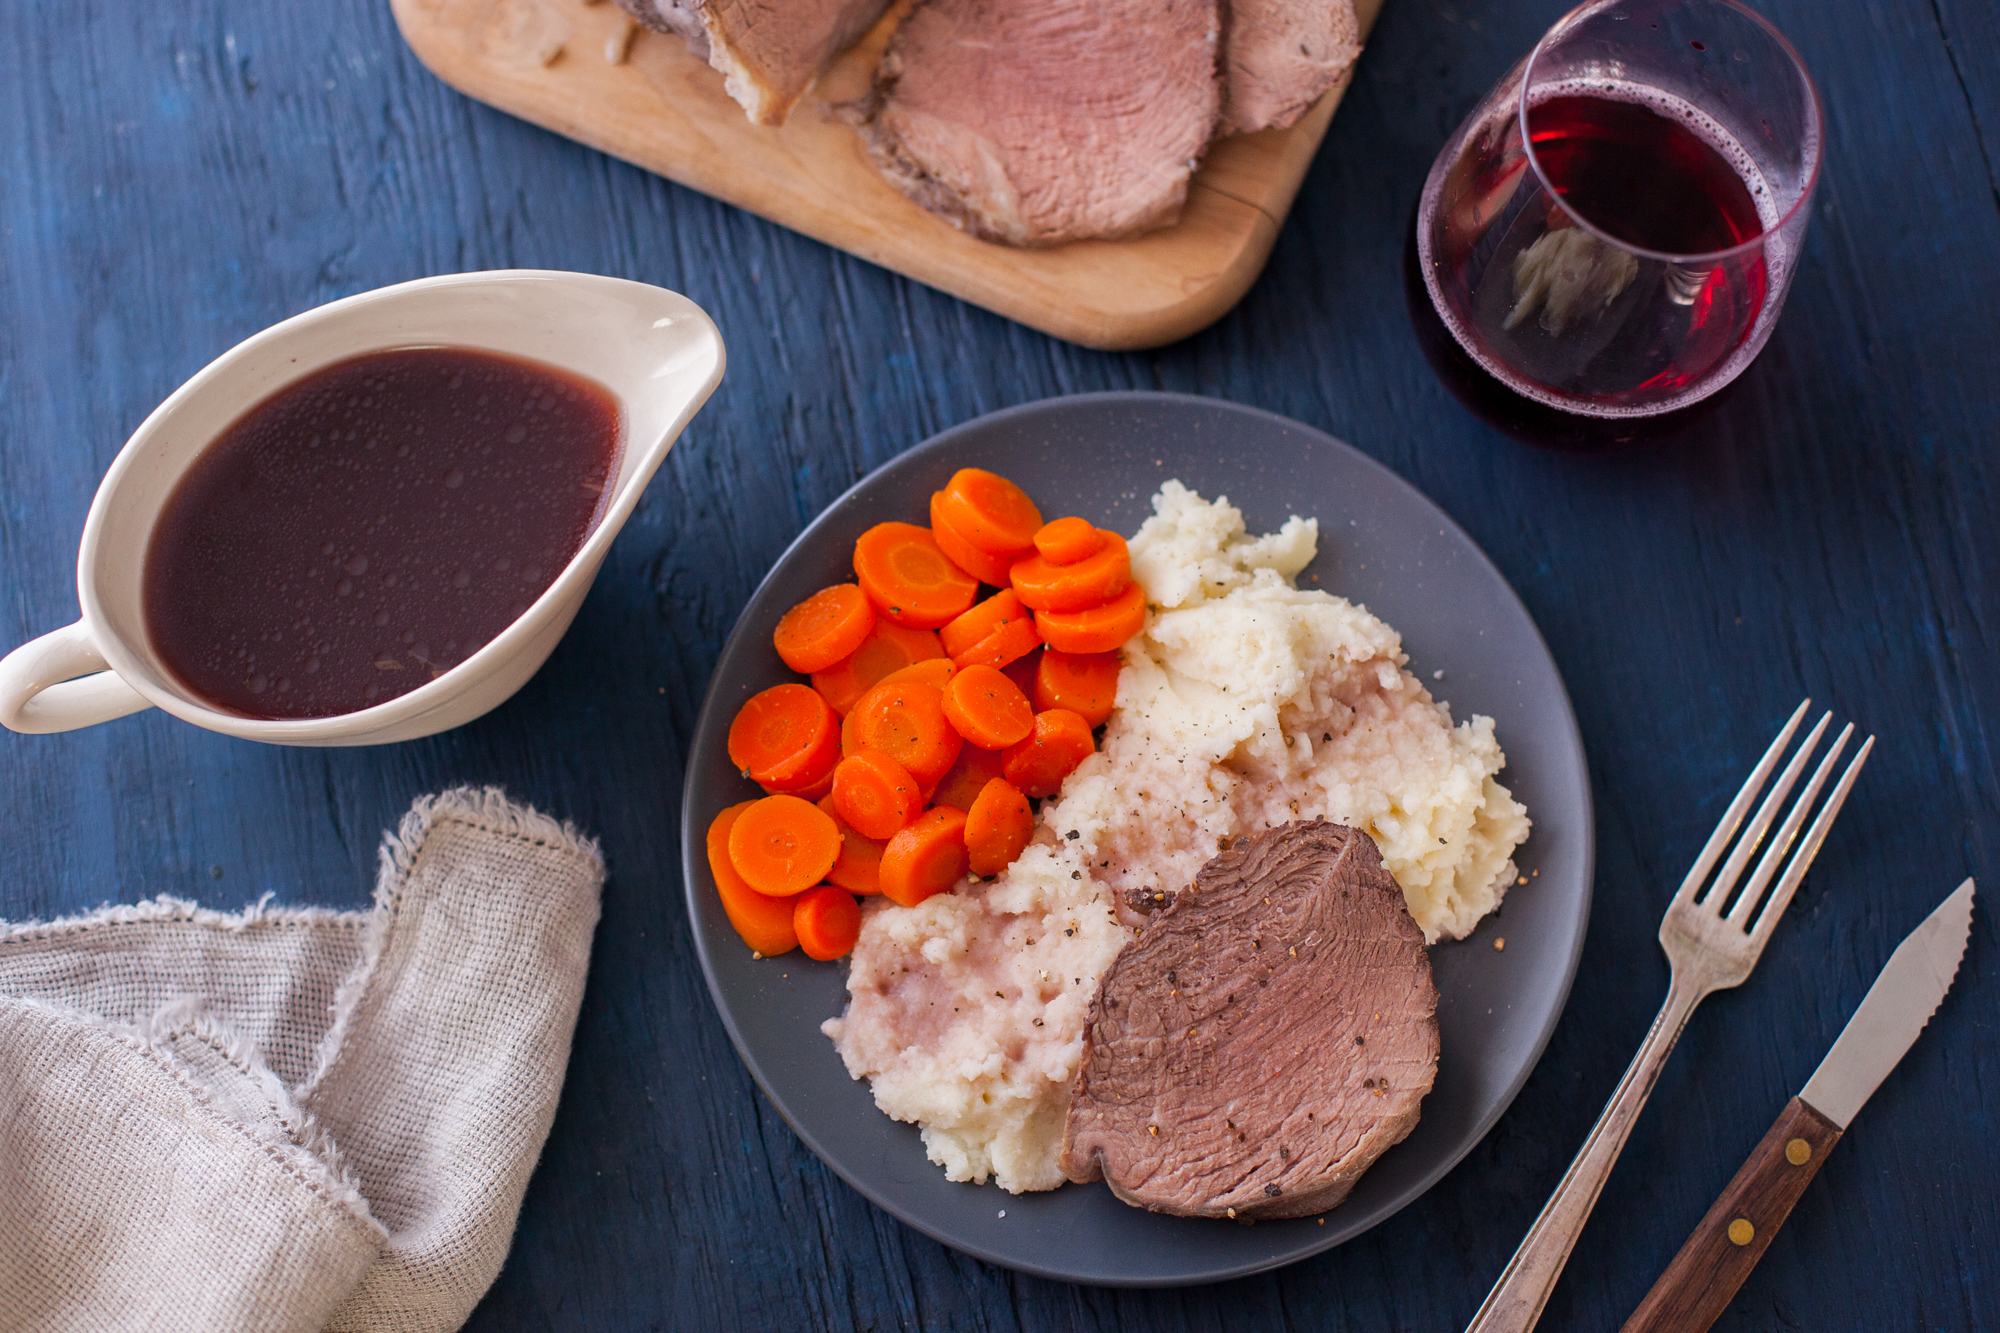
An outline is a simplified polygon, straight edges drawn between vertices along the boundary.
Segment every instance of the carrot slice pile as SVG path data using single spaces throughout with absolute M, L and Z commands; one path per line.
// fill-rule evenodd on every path
M 747 801 L 726 808 L 710 823 L 706 838 L 707 858 L 724 910 L 733 928 L 753 951 L 766 956 L 780 955 L 797 946 L 798 939 L 793 926 L 793 905 L 789 899 L 770 897 L 751 888 L 737 872 L 729 857 L 728 838 L 739 816 L 756 802 Z
M 899 905 L 912 908 L 934 894 L 953 889 L 966 872 L 968 858 L 964 835 L 966 814 L 951 806 L 937 806 L 920 815 L 890 840 L 882 857 L 879 881 L 883 895 Z
M 910 629 L 883 618 L 877 620 L 870 635 L 850 656 L 828 668 L 812 673 L 812 685 L 842 717 L 862 695 L 890 673 L 915 663 L 946 656 L 934 631 Z
M 857 540 L 853 563 L 860 585 L 879 613 L 907 628 L 934 629 L 947 623 L 970 607 L 977 593 L 977 580 L 953 564 L 940 550 L 929 529 L 901 522 L 884 522 L 869 529 Z
M 1033 703 L 1037 711 L 1062 708 L 1078 713 L 1093 730 L 1107 721 L 1114 705 L 1121 662 L 1117 653 L 1073 654 L 1048 649 L 1040 656 L 1033 682 Z
M 1033 540 L 1037 552 L 1052 565 L 1069 565 L 1082 560 L 1098 551 L 1104 545 L 1104 534 L 1081 517 L 1063 517 L 1051 521 L 1038 530 Z
M 967 742 L 985 749 L 1002 749 L 1025 738 L 1034 728 L 1034 710 L 1020 689 L 994 666 L 974 665 L 957 672 L 942 693 L 942 706 L 948 722 Z
M 937 500 L 935 510 L 964 541 L 988 555 L 1017 557 L 1032 549 L 1034 534 L 1044 525 L 1039 509 L 1018 485 L 985 469 L 965 468 L 955 473 Z
M 1033 815 L 1026 796 L 1003 778 L 996 777 L 988 783 L 967 812 L 964 834 L 970 872 L 984 876 L 997 875 L 1007 868 L 1027 846 L 1033 831 Z
M 1032 734 L 1003 752 L 1003 776 L 1026 796 L 1040 797 L 1055 795 L 1070 772 L 1095 749 L 1091 729 L 1081 716 L 1069 710 L 1057 708 L 1036 714 Z
M 1038 611 L 1073 612 L 1101 605 L 1125 591 L 1132 582 L 1128 549 L 1121 536 L 1106 532 L 1099 550 L 1071 564 L 1057 564 L 1038 554 L 1014 563 L 1010 572 L 1011 586 L 1024 604 Z
M 771 795 L 724 810 L 707 832 L 711 867 L 733 927 L 760 954 L 802 946 L 815 958 L 832 959 L 854 948 L 861 916 L 852 895 L 879 892 L 908 907 L 955 886 L 965 874 L 998 875 L 1028 847 L 1036 822 L 1031 800 L 1052 796 L 1094 747 L 1092 732 L 1112 713 L 1121 663 L 1115 650 L 1145 626 L 1145 603 L 1123 538 L 1072 515 L 1047 522 L 1025 490 L 992 472 L 966 467 L 930 498 L 930 527 L 887 521 L 864 531 L 853 549 L 854 582 L 827 587 L 789 609 L 774 628 L 772 643 L 787 666 L 812 680 L 768 688 L 745 702 L 729 729 L 730 760 Z M 998 591 L 977 601 L 982 583 Z
M 821 961 L 831 961 L 849 952 L 857 942 L 861 924 L 859 908 L 851 894 L 837 887 L 820 887 L 801 895 L 796 901 L 793 924 L 800 946 L 809 957 Z
M 956 759 L 963 742 L 944 714 L 940 690 L 920 681 L 885 681 L 864 695 L 842 724 L 842 747 L 848 755 L 865 749 L 878 751 L 897 761 L 919 784 L 932 785 L 942 778 Z
M 874 608 L 863 591 L 857 584 L 839 584 L 820 591 L 785 612 L 774 632 L 774 645 L 781 659 L 794 671 L 809 673 L 829 668 L 857 651 L 868 638 L 876 619 Z
M 1017 556 L 1013 554 L 991 554 L 974 545 L 955 527 L 945 505 L 945 491 L 933 493 L 930 511 L 932 534 L 940 549 L 957 566 L 983 583 L 998 587 L 1006 587 L 1011 565 Z
M 831 794 L 818 801 L 818 807 L 834 819 L 841 836 L 841 848 L 835 863 L 827 873 L 827 880 L 856 894 L 867 895 L 879 893 L 879 862 L 886 844 L 885 840 L 868 838 L 846 824 L 833 807 Z
M 1002 776 L 1003 759 L 999 751 L 982 748 L 973 744 L 965 744 L 952 768 L 936 786 L 931 799 L 934 804 L 968 811 L 990 780 Z
M 732 722 L 726 745 L 732 764 L 770 791 L 793 792 L 811 787 L 831 775 L 832 762 L 837 762 L 839 745 L 832 710 L 814 689 L 790 682 L 764 690 L 747 701 Z
M 727 836 L 729 860 L 749 888 L 776 897 L 789 897 L 805 891 L 822 881 L 837 859 L 841 843 L 835 820 L 809 802 L 791 795 L 772 795 L 750 804 L 737 817 Z
M 1066 613 L 1039 611 L 1035 612 L 1035 624 L 1047 646 L 1058 651 L 1077 654 L 1110 653 L 1143 629 L 1145 612 L 1143 591 L 1139 584 L 1132 583 L 1117 597 L 1101 605 Z
M 863 748 L 843 759 L 835 769 L 831 797 L 837 814 L 866 837 L 886 840 L 906 825 L 922 804 L 917 782 L 900 762 L 879 751 Z

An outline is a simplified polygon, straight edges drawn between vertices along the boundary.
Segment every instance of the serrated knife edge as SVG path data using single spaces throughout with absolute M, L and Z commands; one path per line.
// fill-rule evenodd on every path
M 1974 883 L 1969 877 L 1898 945 L 1838 1039 L 1798 1097 L 1843 1130 L 1922 1032 L 1951 987 L 1969 940 Z

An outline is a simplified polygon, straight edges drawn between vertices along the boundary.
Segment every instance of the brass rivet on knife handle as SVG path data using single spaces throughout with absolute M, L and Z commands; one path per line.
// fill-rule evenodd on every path
M 1623 1328 L 1623 1333 L 1702 1333 L 1720 1316 L 1755 1266 L 1842 1131 L 1798 1098 L 1794 1097 L 1750 1155 Z

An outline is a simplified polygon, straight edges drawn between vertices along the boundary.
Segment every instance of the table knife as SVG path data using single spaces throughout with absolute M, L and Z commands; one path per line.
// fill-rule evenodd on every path
M 1952 984 L 1969 937 L 1974 883 L 1969 877 L 1898 946 L 1854 1015 L 1806 1086 L 1791 1100 L 1624 1326 L 1621 1333 L 1703 1333 L 1728 1305 L 1855 1114 L 1916 1039 Z

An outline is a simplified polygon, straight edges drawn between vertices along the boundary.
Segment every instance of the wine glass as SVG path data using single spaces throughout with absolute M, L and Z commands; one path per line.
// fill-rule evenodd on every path
M 1428 303 L 1411 298 L 1414 316 L 1435 318 L 1450 336 L 1427 349 L 1458 395 L 1513 432 L 1555 443 L 1628 438 L 1679 418 L 1739 375 L 1767 342 L 1796 268 L 1823 153 L 1816 91 L 1798 55 L 1773 26 L 1734 0 L 1590 0 L 1561 19 L 1480 103 L 1434 162 L 1419 202 L 1412 253 Z

